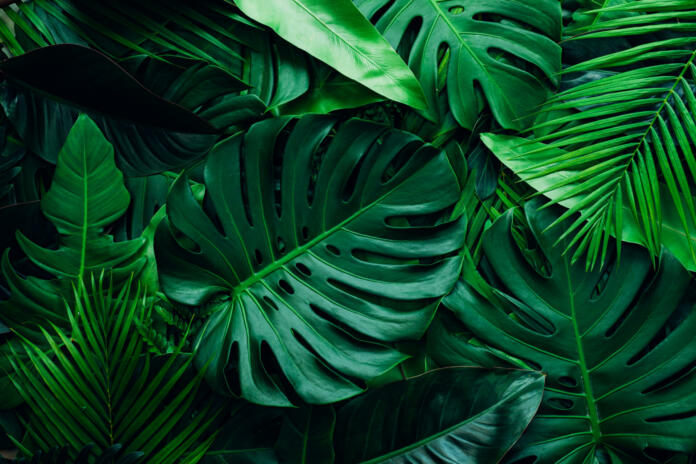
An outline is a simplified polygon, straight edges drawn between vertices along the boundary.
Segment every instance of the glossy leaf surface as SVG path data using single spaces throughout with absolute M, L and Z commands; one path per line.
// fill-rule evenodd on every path
M 691 431 L 696 424 L 696 377 L 691 367 L 696 361 L 696 348 L 692 342 L 696 321 L 692 302 L 685 307 L 680 304 L 690 283 L 690 274 L 666 251 L 656 272 L 652 272 L 649 254 L 638 247 L 626 246 L 619 261 L 608 259 L 606 266 L 591 272 L 585 272 L 584 263 L 571 264 L 569 256 L 553 245 L 559 235 L 554 229 L 544 231 L 557 217 L 551 209 L 538 209 L 542 203 L 537 200 L 526 204 L 526 217 L 545 264 L 543 268 L 532 266 L 511 235 L 512 215 L 510 211 L 495 222 L 484 237 L 485 256 L 490 266 L 485 281 L 473 271 L 467 272 L 444 303 L 479 341 L 547 374 L 546 390 L 540 411 L 505 462 L 536 458 L 539 464 L 592 462 L 611 452 L 628 463 L 653 462 L 643 451 L 648 447 L 669 453 L 694 451 L 696 440 Z
M 535 189 L 553 201 L 569 209 L 579 207 L 582 215 L 587 218 L 591 217 L 594 211 L 591 201 L 597 197 L 598 190 L 593 190 L 579 196 L 576 192 L 583 182 L 576 180 L 577 171 L 570 166 L 565 169 L 548 170 L 542 166 L 548 161 L 558 157 L 567 158 L 570 153 L 558 148 L 552 148 L 544 144 L 519 137 L 490 134 L 482 134 L 482 139 L 499 160 Z M 659 218 L 654 217 L 651 227 L 657 230 L 661 246 L 666 248 L 688 269 L 692 271 L 696 270 L 696 259 L 692 251 L 696 248 L 696 225 L 688 216 L 683 223 L 680 219 L 679 211 L 670 196 L 668 187 L 662 182 L 658 182 L 656 186 L 657 195 L 661 198 L 661 213 Z M 620 212 L 614 205 L 611 212 L 614 217 L 605 233 L 613 235 L 620 235 L 622 241 L 640 244 L 648 248 L 656 246 L 644 232 L 645 216 L 636 213 L 631 207 L 629 202 L 623 202 Z M 601 184 L 605 179 L 604 174 L 597 173 L 596 180 Z
M 514 0 L 481 0 L 477 1 L 437 0 L 412 1 L 408 0 L 353 0 L 363 14 L 374 21 L 377 28 L 391 44 L 401 52 L 420 81 L 428 104 L 426 117 L 435 120 L 438 114 L 438 96 L 445 88 L 449 107 L 458 123 L 467 129 L 472 129 L 485 102 L 503 128 L 520 129 L 530 122 L 525 120 L 544 100 L 550 89 L 544 81 L 557 82 L 556 74 L 560 69 L 560 47 L 555 43 L 560 37 L 561 20 L 560 3 L 555 0 L 522 1 Z M 443 72 L 447 79 L 439 79 Z
M 366 340 L 390 341 L 420 337 L 430 321 L 438 301 L 453 285 L 461 262 L 457 253 L 463 241 L 464 219 L 450 219 L 451 209 L 460 197 L 460 186 L 446 155 L 409 134 L 355 119 L 340 127 L 335 118 L 310 116 L 297 120 L 277 119 L 255 124 L 248 133 L 225 140 L 213 149 L 205 168 L 206 198 L 201 206 L 194 199 L 184 178 L 173 185 L 167 208 L 169 223 L 161 225 L 155 241 L 161 287 L 170 298 L 188 305 L 207 305 L 210 316 L 198 335 L 197 354 L 200 365 L 211 362 L 206 377 L 221 391 L 238 385 L 242 396 L 257 403 L 289 405 L 286 394 L 268 373 L 274 357 L 291 386 L 308 403 L 325 403 L 353 396 L 363 390 L 345 377 L 370 378 L 382 373 L 404 358 L 395 350 Z
M 504 369 L 450 368 L 432 371 L 426 374 L 377 388 L 349 402 L 338 411 L 335 439 L 338 463 L 386 463 L 473 464 L 498 462 L 511 446 L 517 441 L 539 406 L 543 391 L 544 377 L 536 372 Z
M 318 0 L 271 0 L 261 3 L 254 0 L 237 0 L 236 3 L 242 11 L 250 17 L 271 28 L 282 37 L 347 76 L 379 94 L 396 101 L 418 108 L 425 108 L 425 102 L 422 89 L 411 71 L 389 44 L 353 4 L 350 0 L 336 0 L 329 2 Z

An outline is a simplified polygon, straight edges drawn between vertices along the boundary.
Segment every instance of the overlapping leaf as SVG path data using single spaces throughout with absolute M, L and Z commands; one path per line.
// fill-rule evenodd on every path
M 642 244 L 657 256 L 671 231 L 663 221 L 667 210 L 673 210 L 677 232 L 683 236 L 681 247 L 687 248 L 689 267 L 696 266 L 696 248 L 691 238 L 696 220 L 696 206 L 692 194 L 696 179 L 696 159 L 693 152 L 696 139 L 696 97 L 694 93 L 696 74 L 696 14 L 692 0 L 661 1 L 650 0 L 620 4 L 602 9 L 604 13 L 631 13 L 625 16 L 602 15 L 599 20 L 579 31 L 578 40 L 615 37 L 638 37 L 659 32 L 657 36 L 649 36 L 649 41 L 569 67 L 565 72 L 609 70 L 606 76 L 571 88 L 555 96 L 548 105 L 549 117 L 535 127 L 535 142 L 542 142 L 544 146 L 520 143 L 520 159 L 526 165 L 516 173 L 531 179 L 563 173 L 543 189 L 542 193 L 563 189 L 563 194 L 553 198 L 553 202 L 572 202 L 563 218 L 581 213 L 566 231 L 579 245 L 578 254 L 588 250 L 587 264 L 597 263 L 599 255 L 605 255 L 609 234 L 623 238 L 623 209 L 629 209 Z
M 101 279 L 97 284 L 93 279 L 90 288 L 81 283 L 75 295 L 75 306 L 67 309 L 71 330 L 69 334 L 54 326 L 51 332 L 44 329 L 44 341 L 50 348 L 50 353 L 26 339 L 22 343 L 30 359 L 21 362 L 19 357 L 10 358 L 17 376 L 12 379 L 32 411 L 29 428 L 32 437 L 44 452 L 67 445 L 72 458 L 89 443 L 97 444 L 92 453 L 108 450 L 118 443 L 122 444 L 125 453 L 140 453 L 149 464 L 175 462 L 185 458 L 191 462 L 198 461 L 212 441 L 209 429 L 215 415 L 207 407 L 196 410 L 196 394 L 202 379 L 201 375 L 188 380 L 185 375 L 192 358 L 179 362 L 180 352 L 159 360 L 147 354 L 144 342 L 136 330 L 135 321 L 144 319 L 148 310 L 141 294 L 127 286 L 115 295 Z
M 511 446 L 517 441 L 539 406 L 543 391 L 544 377 L 537 373 L 522 370 L 467 368 L 453 368 L 433 371 L 423 375 L 377 388 L 343 406 L 338 412 L 335 438 L 338 463 L 390 463 L 397 464 L 420 463 L 444 464 L 455 463 L 498 463 Z
M 411 71 L 380 33 L 371 25 L 350 0 L 335 0 L 331 2 L 320 0 L 269 0 L 263 3 L 252 0 L 236 0 L 237 5 L 248 16 L 270 27 L 286 40 L 333 67 L 344 75 L 358 82 L 368 88 L 390 99 L 421 109 L 426 107 L 422 89 Z
M 464 239 L 465 219 L 450 218 L 461 189 L 446 155 L 409 134 L 355 119 L 341 126 L 331 117 L 307 117 L 296 120 L 278 118 L 253 125 L 249 132 L 221 142 L 210 155 L 205 168 L 206 200 L 199 206 L 183 178 L 174 185 L 167 204 L 169 222 L 160 226 L 154 243 L 163 291 L 174 301 L 205 308 L 208 319 L 199 334 L 196 346 L 199 366 L 211 362 L 207 377 L 218 389 L 237 391 L 252 401 L 267 404 L 288 405 L 288 388 L 310 403 L 325 403 L 353 396 L 363 390 L 348 378 L 370 378 L 382 373 L 404 358 L 398 352 L 367 340 L 391 341 L 419 337 L 428 325 L 438 301 L 453 285 L 461 262 L 457 254 Z M 289 384 L 283 388 L 271 374 L 276 361 Z
M 612 256 L 602 268 L 586 273 L 583 263 L 571 264 L 570 257 L 553 245 L 561 232 L 557 229 L 545 230 L 558 217 L 549 209 L 540 209 L 541 201 L 534 201 L 525 206 L 526 215 L 541 256 L 542 266 L 532 265 L 528 259 L 529 252 L 520 249 L 512 235 L 512 213 L 508 212 L 494 223 L 483 239 L 488 266 L 484 268 L 485 281 L 474 271 L 467 271 L 464 278 L 444 301 L 478 343 L 474 346 L 461 339 L 459 349 L 467 361 L 485 355 L 487 364 L 501 353 L 515 363 L 536 368 L 547 375 L 546 390 L 540 411 L 505 462 L 568 463 L 600 462 L 611 455 L 611 462 L 639 463 L 658 462 L 653 456 L 669 457 L 676 453 L 696 451 L 696 437 L 690 432 L 696 425 L 696 377 L 693 370 L 696 354 L 693 338 L 696 322 L 692 299 L 681 304 L 691 280 L 689 273 L 667 251 L 663 254 L 657 271 L 653 272 L 648 252 L 636 246 L 626 246 L 619 262 Z
M 120 168 L 129 175 L 145 175 L 190 165 L 205 155 L 217 138 L 216 130 L 207 122 L 181 107 L 159 97 L 147 89 L 106 56 L 94 50 L 79 45 L 57 45 L 43 48 L 3 61 L 0 65 L 6 79 L 0 90 L 0 101 L 9 119 L 29 148 L 46 160 L 55 162 L 58 152 L 66 139 L 68 132 L 80 113 L 87 111 L 114 146 Z M 73 69 L 82 69 L 78 74 Z
M 34 243 L 18 232 L 17 239 L 22 249 L 33 262 L 58 279 L 45 280 L 34 277 L 21 278 L 12 267 L 6 250 L 2 260 L 2 270 L 12 294 L 11 299 L 1 304 L 0 316 L 5 322 L 17 326 L 25 325 L 29 321 L 39 322 L 43 317 L 57 322 L 62 320 L 63 297 L 69 297 L 72 284 L 104 269 L 113 270 L 115 282 L 123 281 L 133 274 L 138 274 L 147 262 L 143 253 L 147 242 L 141 237 L 130 241 L 116 242 L 104 232 L 106 227 L 122 215 L 129 205 L 130 197 L 123 183 L 123 177 L 114 163 L 113 149 L 103 136 L 94 122 L 85 115 L 81 115 L 71 130 L 58 157 L 56 170 L 51 187 L 42 200 L 42 211 L 56 227 L 59 233 L 59 246 L 56 250 L 44 248 Z
M 421 82 L 429 108 L 424 114 L 432 120 L 438 116 L 439 94 L 446 89 L 449 107 L 458 123 L 468 129 L 473 128 L 480 111 L 486 102 L 499 123 L 505 128 L 522 129 L 529 123 L 528 117 L 545 99 L 551 87 L 546 82 L 557 83 L 557 73 L 560 68 L 560 48 L 555 42 L 560 38 L 561 26 L 560 2 L 553 0 L 541 0 L 530 2 L 511 0 L 489 0 L 473 2 L 457 0 L 390 1 L 386 0 L 352 0 L 371 21 L 390 43 L 407 58 L 407 62 Z M 444 70 L 445 79 L 440 80 L 440 70 Z

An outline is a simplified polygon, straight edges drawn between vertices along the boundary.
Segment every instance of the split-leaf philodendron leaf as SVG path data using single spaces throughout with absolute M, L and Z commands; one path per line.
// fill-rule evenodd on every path
M 511 234 L 513 214 L 507 212 L 486 232 L 483 244 L 489 268 L 486 281 L 473 271 L 468 271 L 444 303 L 479 341 L 547 374 L 545 395 L 539 412 L 505 462 L 515 463 L 525 459 L 542 464 L 601 462 L 602 456 L 612 456 L 612 462 L 637 463 L 651 462 L 645 452 L 647 447 L 673 452 L 693 452 L 696 448 L 696 414 L 696 379 L 693 374 L 696 352 L 693 342 L 696 320 L 692 305 L 680 306 L 691 280 L 690 275 L 672 255 L 664 253 L 656 270 L 651 269 L 651 259 L 646 251 L 634 246 L 625 247 L 619 260 L 607 259 L 606 266 L 586 273 L 584 263 L 570 264 L 570 254 L 562 255 L 563 247 L 553 245 L 560 235 L 555 229 L 545 230 L 558 216 L 550 209 L 539 209 L 543 202 L 536 200 L 526 204 L 525 210 L 531 231 L 546 262 L 542 270 L 532 265 Z
M 528 117 L 544 100 L 551 89 L 547 82 L 557 85 L 561 50 L 556 41 L 560 38 L 561 22 L 560 3 L 555 0 L 520 1 L 516 0 L 487 0 L 471 1 L 449 0 L 353 0 L 360 10 L 375 23 L 386 39 L 405 56 L 409 65 L 421 82 L 429 106 L 424 116 L 433 119 L 437 118 L 440 92 L 446 91 L 449 108 L 460 125 L 469 129 L 473 128 L 484 103 L 488 104 L 494 116 L 504 128 L 521 129 L 530 122 Z M 446 76 L 446 81 L 439 78 L 443 72 Z
M 419 338 L 427 327 L 440 298 L 450 290 L 461 266 L 458 251 L 464 239 L 465 218 L 450 217 L 460 195 L 459 181 L 446 155 L 409 134 L 357 119 L 340 125 L 335 118 L 310 116 L 295 120 L 280 118 L 255 124 L 246 134 L 231 137 L 215 147 L 205 166 L 206 197 L 201 206 L 195 200 L 184 178 L 176 182 L 167 201 L 168 222 L 160 226 L 154 243 L 162 288 L 171 300 L 198 307 L 209 315 L 195 342 L 199 366 L 208 365 L 207 378 L 221 391 L 237 391 L 249 400 L 264 404 L 289 405 L 288 388 L 310 403 L 326 403 L 354 396 L 363 390 L 351 378 L 371 378 L 389 369 L 404 358 L 394 349 L 372 342 Z M 276 362 L 282 372 L 282 379 L 270 374 Z

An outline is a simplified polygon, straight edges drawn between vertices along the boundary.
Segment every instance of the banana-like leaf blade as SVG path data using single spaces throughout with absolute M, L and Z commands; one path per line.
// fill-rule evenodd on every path
M 539 407 L 543 393 L 544 376 L 531 371 L 507 369 L 488 369 L 469 367 L 435 370 L 423 375 L 387 385 L 370 391 L 364 395 L 352 400 L 338 411 L 335 438 L 337 462 L 346 464 L 359 463 L 392 463 L 473 464 L 498 462 L 519 438 Z
M 247 15 L 272 29 L 289 42 L 332 67 L 341 73 L 379 94 L 395 101 L 421 109 L 425 108 L 426 104 L 420 84 L 408 67 L 390 45 L 360 12 L 350 0 L 336 0 L 329 2 L 321 0 L 270 0 L 263 2 L 252 0 L 235 0 L 236 5 Z

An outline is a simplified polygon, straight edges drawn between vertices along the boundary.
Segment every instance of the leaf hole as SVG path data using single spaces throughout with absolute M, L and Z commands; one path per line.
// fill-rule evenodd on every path
M 274 198 L 274 205 L 276 214 L 278 218 L 282 218 L 282 177 L 284 158 L 285 147 L 291 132 L 293 125 L 289 123 L 278 135 L 275 141 L 272 164 L 273 172 L 272 183 Z
M 286 249 L 286 246 L 284 241 L 281 237 L 277 237 L 276 240 L 277 248 L 278 252 L 282 254 L 285 253 Z
M 309 182 L 307 192 L 307 203 L 311 206 L 315 197 L 316 191 L 316 186 L 319 176 L 319 172 L 323 163 L 323 161 L 333 140 L 332 136 L 335 132 L 335 129 L 332 129 L 330 135 L 323 138 L 318 147 L 312 153 L 310 161 L 310 169 Z
M 254 226 L 249 200 L 249 195 L 248 191 L 249 187 L 247 181 L 246 163 L 246 159 L 243 148 L 242 150 L 238 145 L 237 149 L 239 153 L 239 167 L 240 181 L 241 199 L 246 218 L 250 226 Z
M 493 59 L 506 65 L 512 66 L 536 77 L 539 81 L 543 82 L 549 88 L 554 88 L 554 85 L 546 75 L 539 67 L 523 58 L 516 55 L 506 50 L 494 47 L 489 47 L 487 50 L 487 54 Z
M 304 241 L 306 242 L 309 238 L 309 231 L 308 227 L 304 226 L 303 226 L 301 230 L 301 234 Z
M 647 418 L 643 421 L 650 423 L 664 422 L 684 419 L 688 419 L 696 416 L 696 410 L 687 411 L 678 413 L 669 414 Z
M 346 181 L 343 186 L 342 193 L 342 198 L 344 202 L 348 202 L 353 196 L 356 190 L 357 185 L 362 169 L 363 164 L 368 157 L 368 153 L 363 153 L 360 158 L 357 162 L 353 167 L 351 173 Z
M 297 402 L 297 396 L 294 392 L 294 389 L 283 373 L 279 362 L 269 343 L 263 339 L 260 344 L 260 360 L 263 367 L 261 371 L 266 373 L 267 377 L 281 393 L 289 397 L 291 401 Z
M 578 386 L 578 382 L 575 378 L 568 376 L 563 376 L 558 379 L 559 383 L 565 387 L 574 388 Z
M 463 6 L 453 6 L 448 9 L 449 13 L 450 13 L 454 15 L 459 15 L 463 13 L 464 13 L 465 9 Z
M 310 269 L 305 265 L 305 264 L 297 262 L 299 263 L 294 264 L 298 271 L 308 277 L 311 277 L 312 273 Z
M 566 398 L 559 398 L 551 398 L 546 401 L 547 405 L 554 409 L 559 410 L 567 411 L 572 409 L 574 405 L 574 401 Z
M 326 246 L 326 250 L 330 253 L 336 256 L 340 256 L 340 254 L 341 254 L 339 249 L 333 245 L 329 245 L 331 244 L 327 245 Z
M 384 15 L 394 4 L 396 0 L 390 0 L 387 2 L 373 14 L 370 17 L 370 21 L 374 24 L 376 24 Z
M 239 360 L 240 354 L 239 343 L 235 341 L 230 348 L 229 361 L 226 367 L 225 376 L 230 389 L 234 395 L 241 396 L 241 387 L 239 377 Z
M 333 325 L 340 330 L 344 332 L 350 336 L 358 340 L 366 340 L 366 336 L 359 333 L 355 329 L 348 325 L 344 323 L 328 312 L 314 304 L 310 302 L 309 307 L 317 316 Z
M 696 361 L 693 361 L 686 366 L 675 373 L 670 375 L 649 387 L 641 392 L 644 395 L 653 393 L 659 391 L 663 392 L 680 384 L 685 380 L 692 377 L 693 374 L 696 369 Z
M 257 264 L 262 264 L 263 262 L 263 256 L 260 250 L 256 248 L 254 253 Z
M 397 52 L 406 63 L 409 63 L 409 58 L 413 45 L 421 31 L 423 24 L 423 20 L 421 16 L 416 16 L 411 21 L 406 28 L 399 41 L 396 48 L 395 48 Z
M 262 299 L 263 303 L 264 301 L 266 305 L 276 311 L 279 311 L 279 308 L 275 302 L 268 296 L 264 296 Z
M 651 447 L 645 447 L 642 452 L 650 459 L 660 463 L 664 463 L 668 462 L 671 458 L 675 456 L 675 452 L 659 448 Z
M 403 147 L 398 152 L 385 167 L 381 177 L 381 183 L 386 184 L 396 176 L 413 156 L 416 151 L 423 143 L 419 141 L 415 140 L 408 143 Z
M 408 259 L 397 257 L 395 257 L 375 252 L 359 249 L 354 249 L 351 253 L 355 258 L 361 261 L 369 263 L 389 264 L 402 265 L 407 263 Z M 414 259 L 412 264 L 417 264 L 419 260 Z
M 279 285 L 286 293 L 291 295 L 295 293 L 293 288 L 286 280 L 282 279 L 278 282 Z

